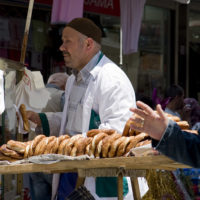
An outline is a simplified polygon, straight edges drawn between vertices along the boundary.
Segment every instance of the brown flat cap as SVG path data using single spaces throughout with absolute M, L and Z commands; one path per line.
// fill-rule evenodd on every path
M 85 35 L 93 39 L 98 43 L 101 44 L 101 39 L 102 33 L 100 28 L 91 20 L 87 18 L 76 18 L 74 19 L 66 25 L 66 27 L 70 27 L 83 34 L 84 35 Z

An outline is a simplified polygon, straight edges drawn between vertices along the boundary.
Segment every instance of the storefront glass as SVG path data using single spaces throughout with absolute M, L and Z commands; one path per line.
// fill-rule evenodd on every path
M 189 96 L 192 97 L 196 98 L 200 103 L 200 83 L 199 74 L 195 72 L 198 70 L 199 66 L 200 48 L 200 15 L 199 11 L 190 10 L 189 15 L 189 29 L 188 27 L 189 35 Z
M 170 61 L 170 57 L 172 53 L 171 49 L 172 47 L 170 42 L 171 38 L 170 10 L 153 6 L 145 5 L 140 35 L 138 52 L 128 55 L 123 55 L 123 63 L 121 67 L 126 73 L 129 77 L 134 87 L 136 92 L 151 97 L 153 89 L 157 88 L 159 93 L 162 95 L 165 88 L 169 81 Z M 89 14 L 85 13 L 85 16 L 90 18 L 94 21 L 101 26 L 103 32 L 102 45 L 102 49 L 105 54 L 117 64 L 119 65 L 121 60 L 120 59 L 120 17 L 115 16 L 103 15 L 99 15 Z
M 144 9 L 143 21 L 142 22 L 140 35 L 139 46 L 139 51 L 140 55 L 139 57 L 140 61 L 138 75 L 138 85 L 137 92 L 149 96 L 151 96 L 154 88 L 157 88 L 161 95 L 162 95 L 164 88 L 166 87 L 169 74 L 170 48 L 170 11 L 167 9 L 160 8 L 146 5 Z

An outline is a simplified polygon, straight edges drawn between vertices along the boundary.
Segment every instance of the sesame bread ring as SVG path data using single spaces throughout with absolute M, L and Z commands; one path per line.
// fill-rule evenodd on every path
M 52 138 L 51 140 L 50 137 L 47 145 L 43 154 L 50 154 L 51 151 L 53 147 L 56 143 L 56 139 L 57 140 L 55 136 L 51 136 Z
M 117 151 L 120 144 L 124 141 L 126 137 L 123 136 L 119 138 L 111 143 L 110 152 L 109 150 L 108 157 L 110 158 L 115 157 Z
M 23 158 L 23 156 L 15 151 L 10 149 L 8 149 L 6 144 L 3 144 L 0 148 L 1 153 L 2 153 L 6 156 L 8 156 L 12 158 L 21 159 Z
M 19 108 L 19 110 L 21 114 L 23 122 L 23 126 L 24 130 L 29 132 L 30 131 L 30 127 L 26 113 L 26 106 L 23 104 L 21 104 Z
M 147 138 L 150 136 L 146 133 L 142 133 L 144 132 L 141 133 L 136 136 L 131 136 L 130 138 L 130 142 L 127 146 L 126 151 L 127 154 L 130 150 L 130 149 L 135 148 L 135 147 L 137 144 L 138 143 L 146 138 Z
M 128 136 L 129 135 L 129 131 L 131 122 L 132 121 L 128 120 L 125 125 L 122 133 L 122 136 Z
M 171 115 L 173 116 L 168 116 L 168 118 L 176 122 L 178 122 L 182 120 L 177 116 L 175 116 Z
M 93 130 L 89 130 L 86 135 L 88 136 L 86 137 L 93 137 L 99 133 L 103 131 L 100 129 L 91 129 Z
M 41 134 L 39 135 L 38 135 L 34 138 L 32 147 L 33 149 L 33 153 L 35 149 L 38 144 L 42 139 L 46 137 L 47 136 Z
M 102 145 L 103 140 L 101 140 L 98 144 L 95 150 L 95 154 L 94 154 L 96 158 L 100 158 L 101 153 Z
M 135 147 L 138 147 L 146 145 L 151 143 L 151 140 L 149 139 L 147 139 L 138 143 L 137 144 Z
M 101 155 L 103 158 L 107 158 L 108 157 L 108 153 L 110 149 L 111 143 L 121 137 L 122 136 L 118 133 L 115 133 L 111 135 L 104 138 L 102 142 Z
M 117 133 L 117 131 L 113 129 L 102 129 L 102 132 L 107 133 L 105 134 L 111 135 L 115 133 Z
M 59 146 L 58 139 L 57 137 L 55 141 L 54 139 L 54 144 L 51 149 L 49 153 L 53 154 L 57 154 L 58 148 Z
M 29 154 L 30 145 L 32 144 L 28 144 L 25 149 L 24 156 L 24 158 L 28 158 Z
M 60 154 L 64 155 L 65 153 L 65 147 L 68 142 L 69 142 L 70 138 L 66 138 L 68 139 L 64 139 L 60 144 L 58 148 L 58 154 Z
M 89 156 L 94 156 L 92 153 L 92 143 L 88 144 L 86 147 L 85 154 Z
M 7 156 L 0 152 L 0 161 L 8 161 L 13 162 L 18 160 L 19 159 L 8 157 L 10 156 Z
M 83 142 L 82 144 L 80 140 L 77 144 L 74 145 L 77 145 L 77 149 L 76 156 L 84 155 L 85 154 L 87 145 L 91 143 L 92 142 L 92 138 L 91 138 L 87 137 L 89 138 L 84 138 Z
M 45 150 L 50 151 L 50 147 L 48 145 L 53 139 L 54 141 L 55 136 L 49 136 L 51 137 L 46 137 L 43 144 L 40 149 L 39 152 L 38 156 L 39 155 L 40 155 L 44 154 Z
M 92 153 L 95 154 L 95 150 L 97 146 L 101 139 L 102 140 L 104 137 L 109 136 L 107 134 L 102 132 L 103 133 L 100 133 L 94 136 L 93 140 L 92 141 Z
M 117 150 L 116 156 L 117 155 L 119 157 L 124 155 L 126 150 L 126 148 L 130 141 L 130 137 L 125 137 L 124 141 L 120 144 Z
M 70 153 L 70 156 L 77 156 L 78 154 L 83 155 L 84 155 L 86 146 L 87 146 L 86 139 L 88 139 L 83 137 L 81 138 L 80 138 L 74 142 L 74 145 Z
M 65 153 L 63 154 L 70 156 L 71 152 L 72 149 L 76 140 L 78 140 L 84 136 L 82 134 L 78 134 L 73 136 L 72 136 L 69 140 L 65 147 L 65 152 L 64 150 Z
M 35 157 L 37 155 L 41 155 L 44 151 L 48 141 L 48 137 L 45 137 L 41 139 L 37 145 L 35 149 L 34 153 Z
M 24 153 L 26 146 L 26 144 L 22 142 L 18 141 L 10 140 L 7 142 L 7 148 L 8 148 L 22 154 Z
M 165 112 L 165 115 L 170 119 L 176 122 L 181 121 L 181 119 L 179 117 Z
M 34 141 L 31 141 L 29 144 L 29 149 L 27 153 L 27 157 L 30 157 L 34 155 L 33 146 Z
M 62 135 L 58 137 L 58 144 L 60 145 L 63 140 L 70 138 L 70 136 L 68 135 Z
M 181 129 L 189 129 L 189 123 L 186 121 L 178 121 L 180 122 L 176 122 Z
M 197 134 L 198 136 L 198 131 L 196 130 L 183 129 L 183 131 L 188 132 L 193 134 Z

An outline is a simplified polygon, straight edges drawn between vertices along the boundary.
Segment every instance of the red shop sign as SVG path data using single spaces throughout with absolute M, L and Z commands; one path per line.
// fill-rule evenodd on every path
M 35 0 L 35 4 L 36 3 L 44 4 L 52 6 L 53 0 Z M 28 1 L 30 0 L 25 0 Z
M 84 0 L 84 11 L 86 11 L 90 12 L 103 14 L 116 16 L 120 16 L 120 4 L 119 0 Z

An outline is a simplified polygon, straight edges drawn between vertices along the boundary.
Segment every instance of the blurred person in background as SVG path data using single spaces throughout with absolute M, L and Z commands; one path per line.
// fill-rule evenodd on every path
M 199 103 L 196 99 L 192 98 L 185 98 L 184 101 L 185 107 L 184 105 L 183 112 L 183 119 L 187 121 L 188 121 L 189 125 L 190 123 L 190 128 L 194 130 L 198 130 L 199 133 L 200 131 L 200 107 Z
M 178 85 L 172 85 L 166 90 L 165 95 L 165 99 L 168 98 L 169 98 L 168 104 L 167 104 L 165 108 L 165 112 L 166 112 L 173 115 L 178 116 L 180 119 L 181 117 L 180 111 L 183 109 L 184 103 L 184 91 L 182 87 Z
M 67 80 L 69 76 L 67 73 L 58 72 L 51 75 L 50 76 L 48 80 L 46 85 L 46 89 L 51 93 L 51 97 L 48 102 L 45 108 L 42 109 L 42 112 L 62 112 L 64 105 L 64 93 Z

